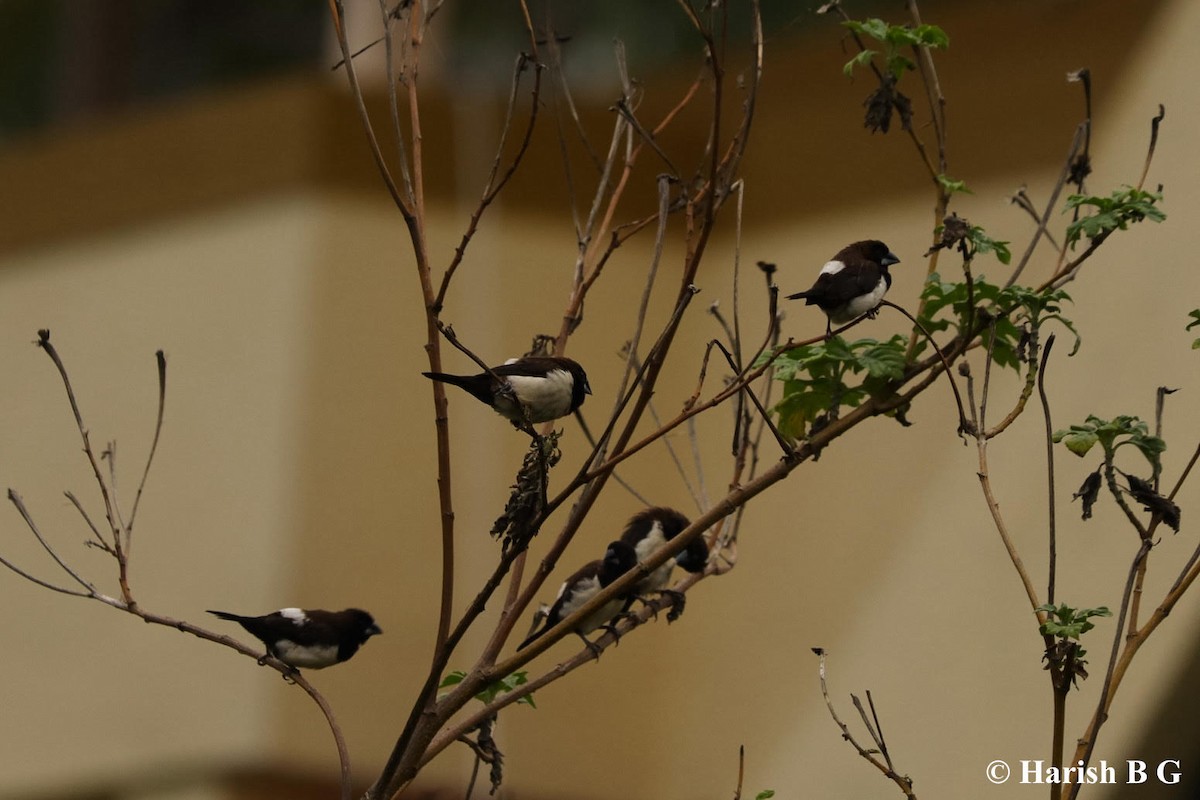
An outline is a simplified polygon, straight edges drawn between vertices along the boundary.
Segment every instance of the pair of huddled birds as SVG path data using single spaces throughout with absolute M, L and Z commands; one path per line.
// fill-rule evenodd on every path
M 372 636 L 382 632 L 369 613 L 359 609 L 335 611 L 286 608 L 264 616 L 248 617 L 221 611 L 208 611 L 220 618 L 238 623 L 266 646 L 267 654 L 294 668 L 322 669 L 347 660 Z M 522 649 L 581 607 L 601 591 L 688 527 L 690 521 L 682 514 L 670 508 L 649 508 L 630 518 L 621 537 L 608 545 L 604 558 L 587 563 L 566 580 L 541 624 L 517 649 Z M 697 538 L 675 557 L 646 575 L 626 594 L 597 609 L 574 628 L 590 649 L 595 647 L 585 636 L 603 625 L 616 633 L 609 623 L 619 614 L 627 611 L 635 600 L 657 592 L 672 595 L 675 604 L 672 614 L 676 616 L 682 607 L 683 596 L 666 588 L 675 563 L 693 573 L 703 572 L 707 562 L 708 550 L 703 538 Z
M 565 357 L 533 356 L 511 360 L 479 375 L 464 376 L 435 372 L 422 373 L 428 378 L 458 386 L 518 426 L 552 421 L 577 411 L 591 390 L 585 371 L 576 361 Z M 256 618 L 219 611 L 209 611 L 222 619 L 235 621 L 265 644 L 268 654 L 294 668 L 322 669 L 347 660 L 372 636 L 382 632 L 370 614 L 357 608 L 335 611 L 289 608 Z M 526 647 L 683 530 L 690 524 L 685 516 L 670 508 L 651 508 L 632 516 L 620 538 L 609 544 L 603 558 L 585 564 L 565 581 L 544 619 L 518 649 Z M 863 315 L 873 316 L 893 281 L 887 269 L 900 260 L 879 240 L 864 240 L 845 247 L 823 266 L 811 289 L 787 296 L 819 307 L 827 316 L 827 331 Z M 704 539 L 698 536 L 687 548 L 639 581 L 628 594 L 603 605 L 573 629 L 592 650 L 596 647 L 585 635 L 603 626 L 613 631 L 611 621 L 629 609 L 634 599 L 653 593 L 670 593 L 666 586 L 675 563 L 690 572 L 703 572 L 709 555 Z M 676 596 L 676 612 L 681 607 L 682 597 Z

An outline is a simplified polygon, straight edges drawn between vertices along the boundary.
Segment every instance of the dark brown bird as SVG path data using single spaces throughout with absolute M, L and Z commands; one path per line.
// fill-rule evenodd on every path
M 804 299 L 807 305 L 816 305 L 827 314 L 827 333 L 831 331 L 832 324 L 844 324 L 864 314 L 872 316 L 893 282 L 887 267 L 901 262 L 882 241 L 864 240 L 848 245 L 823 266 L 814 285 L 809 290 L 790 295 L 788 299 Z
M 582 606 L 637 564 L 637 556 L 633 546 L 621 541 L 614 541 L 609 544 L 603 559 L 589 562 L 574 573 L 562 584 L 556 599 L 546 615 L 542 626 L 529 635 L 516 649 L 523 649 Z M 585 635 L 607 624 L 622 610 L 624 600 L 618 597 L 605 604 L 581 621 L 573 631 L 584 641 L 586 646 L 598 655 L 599 650 Z
M 212 610 L 207 611 L 222 619 L 236 622 L 264 644 L 269 655 L 294 668 L 321 669 L 349 660 L 369 638 L 382 632 L 368 612 L 353 608 L 340 611 L 304 610 L 297 608 L 286 608 L 266 615 L 253 617 Z
M 633 546 L 638 562 L 644 562 L 653 552 L 683 531 L 690 523 L 687 517 L 672 508 L 655 507 L 641 511 L 629 520 L 620 539 Z M 684 594 L 666 589 L 673 567 L 677 564 L 689 572 L 698 573 L 705 569 L 708 557 L 708 547 L 703 537 L 697 537 L 681 552 L 661 565 L 637 583 L 627 598 L 625 610 L 629 608 L 634 600 L 648 594 L 659 593 L 670 595 L 675 603 L 667 619 L 673 621 L 683 612 Z
M 521 424 L 528 414 L 528 421 L 535 424 L 554 420 L 574 412 L 591 392 L 586 373 L 580 364 L 569 358 L 547 356 L 512 359 L 492 369 L 496 377 L 486 372 L 469 376 L 430 372 L 421 373 L 428 378 L 458 386 L 514 423 Z M 504 392 L 501 383 L 496 378 L 503 380 L 511 389 L 511 395 Z

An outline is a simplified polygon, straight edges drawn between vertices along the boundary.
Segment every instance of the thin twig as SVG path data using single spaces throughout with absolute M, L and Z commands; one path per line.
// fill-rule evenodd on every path
M 113 548 L 103 536 L 73 492 L 67 490 L 64 494 L 77 510 L 93 534 L 96 541 L 86 540 L 91 544 L 115 557 L 116 553 Z
M 897 304 L 885 299 L 881 301 L 881 305 L 895 309 L 911 321 L 916 329 L 921 332 L 934 350 L 942 363 L 947 378 L 951 386 L 959 416 L 959 433 L 965 432 L 970 430 L 965 408 L 956 382 L 953 377 L 950 362 L 934 340 L 931 334 L 922 323 L 905 309 Z
M 158 378 L 158 401 L 155 426 L 153 438 L 131 510 L 129 521 L 125 528 L 126 532 L 126 555 L 131 544 L 133 526 L 146 483 L 159 441 L 163 424 L 165 404 L 166 376 L 166 359 L 163 350 L 157 350 L 156 355 Z
M 693 483 L 683 463 L 672 442 L 670 437 L 663 437 L 662 441 L 682 481 L 698 510 L 702 512 L 706 507 L 702 499 L 700 492 Z M 652 400 L 648 405 L 647 409 L 655 426 L 662 427 L 662 421 Z M 698 474 L 702 488 L 703 476 L 703 471 L 700 467 Z M 641 364 L 639 359 L 635 364 L 635 369 L 641 370 Z M 594 446 L 594 441 L 588 440 Z
M 785 457 L 790 457 L 794 455 L 794 448 L 787 438 L 780 431 L 771 419 L 770 415 L 754 393 L 750 385 L 746 384 L 742 387 L 742 392 L 749 396 L 760 415 L 760 419 L 768 426 L 780 447 Z M 717 340 L 713 340 L 714 344 L 723 354 L 731 368 L 738 372 L 738 367 L 732 354 Z
M 1044 224 L 1027 192 L 1027 187 L 1021 186 L 1010 198 L 1010 202 L 1018 207 L 1027 213 L 1036 225 L 1043 225 L 1043 235 L 1050 241 L 1051 245 L 1057 249 L 1059 246 L 1058 242 L 1050 232 L 1044 228 Z
M 86 596 L 95 596 L 97 591 L 94 585 L 85 579 L 62 559 L 55 549 L 47 541 L 30 515 L 20 495 L 13 490 L 8 489 L 8 498 L 15 507 L 30 530 L 45 550 L 58 565 L 65 572 L 82 587 L 86 590 Z
M 1079 741 L 1073 763 L 1080 762 L 1085 765 L 1089 762 L 1100 730 L 1108 716 L 1108 709 L 1119 682 L 1118 673 L 1118 663 L 1124 632 L 1125 617 L 1129 607 L 1134 583 L 1141 565 L 1152 547 L 1151 539 L 1143 538 L 1128 571 L 1127 580 L 1122 596 L 1122 603 L 1115 622 L 1115 630 L 1108 663 L 1096 710 L 1084 735 Z M 1144 640 L 1144 635 L 1127 640 L 1126 655 L 1130 658 Z M 1072 782 L 1066 787 L 1065 800 L 1075 800 L 1081 784 Z M 1121 669 L 1121 674 L 1129 661 L 1125 659 Z
M 1046 454 L 1048 493 L 1048 580 L 1047 603 L 1053 605 L 1055 601 L 1056 573 L 1057 556 L 1056 549 L 1056 495 L 1053 438 L 1053 428 L 1050 407 L 1045 385 L 1045 373 L 1048 361 L 1056 337 L 1052 332 L 1048 337 L 1042 352 L 1037 378 L 1037 387 L 1043 413 Z
M 336 37 L 341 49 L 348 81 L 370 149 L 378 170 L 393 201 L 407 221 L 411 223 L 414 213 L 410 200 L 412 191 L 402 194 L 388 168 L 365 105 L 365 100 L 350 51 L 345 29 L 345 17 L 344 0 L 328 0 Z
M 51 359 L 58 371 L 62 380 L 76 424 L 77 429 L 82 439 L 84 452 L 91 466 L 106 509 L 106 515 L 117 551 L 122 552 L 121 530 L 116 521 L 110 489 L 103 476 L 90 442 L 89 432 L 84 423 L 69 376 L 63 362 L 56 349 L 50 341 L 50 331 L 46 329 L 38 330 L 38 339 L 36 343 Z
M 1158 114 L 1151 120 L 1151 136 L 1142 172 L 1137 185 L 1138 190 L 1142 190 L 1146 181 L 1156 149 L 1160 125 L 1165 117 L 1165 107 L 1160 103 Z
M 515 174 L 529 148 L 538 116 L 541 86 L 541 65 L 534 62 L 534 78 L 529 119 L 519 148 L 502 176 L 497 180 L 497 175 L 510 130 L 521 76 L 530 62 L 530 57 L 523 53 L 518 56 L 514 71 L 505 119 L 495 157 L 480 202 L 473 211 L 465 231 L 450 263 L 445 270 L 434 302 L 435 310 L 441 311 L 453 277 L 464 257 L 468 246 L 472 240 L 484 213 Z
M 851 733 L 848 727 L 840 718 L 835 709 L 828 691 L 826 676 L 826 651 L 822 648 L 816 647 L 811 649 L 819 658 L 819 676 L 821 691 L 831 717 L 842 733 L 842 738 L 853 746 L 860 756 L 877 768 L 882 774 L 896 784 L 908 800 L 915 800 L 916 796 L 912 789 L 913 782 L 909 777 L 898 774 L 890 765 L 877 759 L 872 752 L 862 747 Z
M 1044 210 L 1037 227 L 1016 267 L 1004 284 L 1004 288 L 1008 288 L 1015 284 L 1028 264 L 1041 237 L 1046 233 L 1050 217 L 1057 204 L 1058 199 L 1071 173 L 1072 166 L 1085 138 L 1088 127 L 1086 123 L 1081 123 L 1076 129 L 1059 177 Z
M 655 505 L 619 475 L 613 472 L 613 480 L 615 481 L 631 495 L 644 505 L 648 507 Z M 581 429 L 589 445 L 594 448 L 597 444 L 596 439 L 583 417 L 578 408 L 574 413 L 575 418 Z
M 740 800 L 743 786 L 745 761 L 744 754 L 744 745 L 739 745 L 737 782 L 733 800 Z

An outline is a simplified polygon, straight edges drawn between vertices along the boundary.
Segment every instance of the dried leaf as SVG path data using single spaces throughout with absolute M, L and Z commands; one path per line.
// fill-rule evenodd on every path
M 1159 516 L 1174 531 L 1178 533 L 1180 524 L 1181 510 L 1177 504 L 1155 491 L 1151 483 L 1132 475 L 1124 474 L 1128 482 L 1131 496 L 1142 505 L 1146 511 Z
M 1092 509 L 1098 498 L 1102 483 L 1100 468 L 1093 472 L 1088 475 L 1078 491 L 1072 496 L 1072 500 L 1077 499 L 1082 499 L 1082 520 L 1089 520 L 1092 516 Z

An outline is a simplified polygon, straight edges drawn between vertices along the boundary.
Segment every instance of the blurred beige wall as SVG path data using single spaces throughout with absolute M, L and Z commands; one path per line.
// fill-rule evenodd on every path
M 397 735 L 432 645 L 440 567 L 431 405 L 424 380 L 423 319 L 402 224 L 369 174 L 356 123 L 327 85 L 298 83 L 261 87 L 0 151 L 6 206 L 0 263 L 0 481 L 20 492 L 49 538 L 92 579 L 115 593 L 109 561 L 80 545 L 85 531 L 60 492 L 74 489 L 99 519 L 100 508 L 53 365 L 30 343 L 45 326 L 67 361 L 95 446 L 116 438 L 123 503 L 128 507 L 153 426 L 155 348 L 168 353 L 167 425 L 138 519 L 132 585 L 145 607 L 205 624 L 207 607 L 258 614 L 284 605 L 372 608 L 385 631 L 352 662 L 312 677 L 339 713 L 360 779 L 370 780 Z M 746 797 L 772 787 L 782 796 L 885 797 L 895 792 L 840 739 L 818 692 L 813 645 L 829 649 L 830 686 L 844 719 L 855 716 L 847 693 L 872 690 L 898 767 L 913 776 L 920 796 L 983 795 L 988 761 L 1046 757 L 1050 697 L 1025 599 L 979 497 L 975 451 L 957 439 L 949 387 L 939 383 L 919 399 L 908 430 L 881 418 L 861 427 L 750 506 L 737 569 L 696 588 L 679 623 L 649 625 L 525 706 L 504 712 L 496 736 L 507 757 L 508 796 L 598 800 L 732 796 L 740 744 L 747 748 Z M 262 763 L 330 776 L 337 766 L 328 732 L 308 698 L 247 658 L 2 574 L 0 697 L 9 723 L 0 732 L 0 797 L 57 796 L 103 785 L 126 797 L 229 796 L 202 788 L 220 771 Z M 1150 182 L 1166 182 L 1167 224 L 1116 236 L 1071 291 L 1085 347 L 1071 360 L 1061 336 L 1049 381 L 1056 425 L 1124 412 L 1152 417 L 1154 386 L 1182 386 L 1168 406 L 1166 477 L 1179 474 L 1200 425 L 1185 314 L 1200 303 L 1187 220 L 1200 208 L 1200 171 L 1191 142 L 1200 111 L 1187 63 L 1187 31 L 1200 29 L 1200 5 L 1165 2 L 1097 89 L 1094 191 L 1136 181 L 1156 103 L 1169 109 Z M 922 281 L 931 201 L 899 136 L 873 138 L 856 128 L 863 83 L 841 84 L 837 43 L 802 40 L 787 57 L 820 64 L 850 128 L 813 141 L 768 57 L 770 97 L 753 138 L 742 243 L 744 323 L 757 337 L 765 310 L 754 260 L 778 261 L 782 289 L 796 291 L 840 244 L 867 235 L 885 239 L 902 258 L 891 297 L 911 308 Z M 485 221 L 443 315 L 465 341 L 494 360 L 526 350 L 532 333 L 557 331 L 574 255 L 569 218 L 544 213 L 562 183 L 542 172 L 549 155 Z M 460 611 L 498 552 L 487 534 L 522 454 L 522 437 L 468 397 L 452 394 Z M 1164 703 L 1195 705 L 1194 689 L 1173 682 L 1194 654 L 1199 613 L 1190 599 L 1162 626 L 1127 678 L 1096 757 L 1131 759 Z M 1135 542 L 1108 502 L 1085 527 L 1065 498 L 1087 472 L 1081 461 L 1059 457 L 1060 600 L 1113 607 Z M 596 393 L 584 408 L 594 423 L 610 408 L 648 254 L 648 241 L 623 246 L 591 299 L 571 353 L 587 364 Z M 1035 107 L 997 123 L 970 114 L 988 104 L 951 93 L 952 148 L 980 161 L 1012 130 L 1037 130 L 1064 153 L 1073 125 L 1042 126 L 1078 114 L 1078 94 L 1060 85 L 1059 50 L 1006 55 L 1057 70 L 1002 102 Z M 991 448 L 993 474 L 1002 507 L 1038 586 L 1044 585 L 1045 486 L 1039 415 L 1031 412 Z M 703 344 L 718 332 L 702 309 L 715 300 L 730 309 L 733 218 L 712 243 L 697 297 L 655 401 L 666 416 L 691 392 Z M 1032 225 L 1005 200 L 1022 182 L 1043 203 L 1058 173 L 1052 162 L 1005 158 L 964 177 L 976 193 L 955 202 L 959 213 L 1022 246 Z M 433 170 L 449 187 L 430 203 L 431 253 L 448 261 L 490 161 L 489 147 L 465 137 L 430 143 L 451 155 Z M 562 567 L 594 557 L 640 504 L 611 484 Z M 656 450 L 621 473 L 655 501 L 696 512 L 664 452 Z M 1193 548 L 1194 485 L 1182 495 L 1185 531 L 1155 550 L 1147 597 L 1159 596 Z M 707 493 L 716 499 L 729 481 L 728 414 L 715 413 L 700 426 Z M 2 552 L 47 579 L 58 575 L 11 509 L 0 517 Z M 996 18 L 1051 39 L 1083 6 L 1069 2 L 1050 12 L 987 7 Z M 447 752 L 420 779 L 425 787 L 463 787 L 471 765 L 464 748 Z M 965 20 L 945 70 L 995 51 L 984 24 Z M 666 253 L 649 322 L 662 324 L 679 274 L 680 253 Z M 1062 45 L 1073 57 L 1104 56 L 1122 32 L 1092 20 L 1091 38 Z M 821 209 L 829 164 L 873 189 L 847 200 L 838 186 Z M 786 333 L 809 336 L 824 324 L 813 309 L 787 307 Z M 567 425 L 560 484 L 586 449 L 578 429 Z M 1099 680 L 1076 696 L 1067 737 L 1083 729 Z M 1113 622 L 1101 621 L 1090 645 L 1094 675 L 1102 672 Z M 882 338 L 906 326 L 885 312 L 862 333 Z M 575 648 L 561 643 L 534 665 L 546 669 Z M 1000 376 L 995 398 L 1014 396 L 1016 380 Z M 979 95 L 1010 86 L 999 68 Z M 79 176 L 91 161 L 107 178 L 97 183 Z M 73 223 L 93 205 L 109 220 Z M 429 124 L 454 118 L 454 109 L 436 108 Z M 1045 253 L 1030 274 L 1046 275 Z

